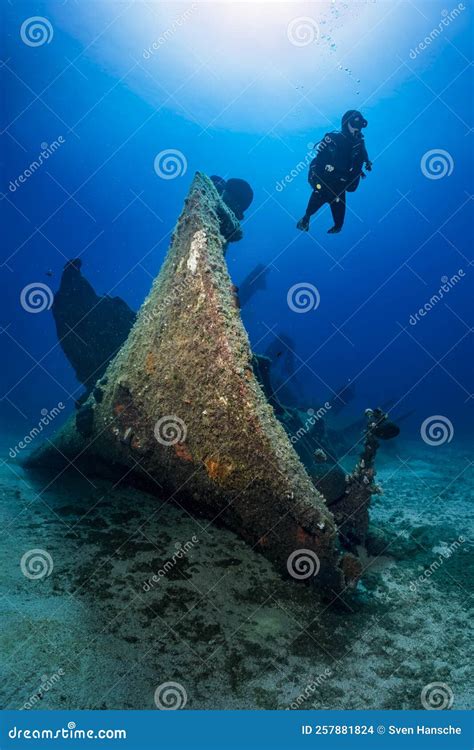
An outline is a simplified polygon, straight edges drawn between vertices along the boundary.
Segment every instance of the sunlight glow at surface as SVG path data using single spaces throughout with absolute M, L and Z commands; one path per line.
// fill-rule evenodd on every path
M 351 106 L 368 109 L 382 84 L 385 96 L 393 94 L 402 81 L 411 74 L 409 66 L 423 67 L 428 64 L 435 45 L 413 61 L 409 53 L 442 19 L 444 0 L 416 1 L 407 14 L 407 0 L 374 1 L 318 0 L 314 2 L 146 2 L 128 3 L 99 1 L 75 5 L 75 14 L 51 2 L 51 14 L 57 24 L 89 47 L 86 53 L 153 105 L 168 107 L 203 127 L 261 133 L 297 131 L 314 124 L 325 125 L 339 118 L 341 111 Z M 463 24 L 462 18 L 452 24 Z

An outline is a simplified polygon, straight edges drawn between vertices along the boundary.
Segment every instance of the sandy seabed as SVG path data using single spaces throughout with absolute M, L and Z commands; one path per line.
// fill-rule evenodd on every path
M 357 591 L 332 601 L 323 601 L 306 585 L 279 577 L 268 561 L 228 531 L 150 495 L 94 478 L 86 479 L 73 470 L 55 480 L 23 471 L 18 459 L 10 459 L 0 467 L 2 537 L 0 555 L 3 674 L 0 691 L 4 709 L 155 709 L 155 690 L 166 682 L 179 682 L 188 709 L 420 709 L 422 689 L 433 682 L 442 683 L 454 710 L 470 708 L 468 580 L 472 580 L 470 529 L 473 493 L 472 444 L 429 446 L 399 441 L 380 460 L 378 473 L 385 495 L 375 498 L 371 514 L 372 556 L 366 560 L 367 569 Z M 46 551 L 46 576 L 28 578 L 28 552 L 35 549 Z M 2 455 L 7 455 L 10 442 L 4 435 Z

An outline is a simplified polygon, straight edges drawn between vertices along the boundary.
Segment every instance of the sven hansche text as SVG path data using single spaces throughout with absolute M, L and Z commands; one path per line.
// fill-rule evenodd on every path
M 452 725 L 442 726 L 434 726 L 418 725 L 414 727 L 410 727 L 402 726 L 398 727 L 393 725 L 389 725 L 388 730 L 388 734 L 395 734 L 412 735 L 416 734 L 433 735 L 461 735 L 462 731 L 461 727 Z

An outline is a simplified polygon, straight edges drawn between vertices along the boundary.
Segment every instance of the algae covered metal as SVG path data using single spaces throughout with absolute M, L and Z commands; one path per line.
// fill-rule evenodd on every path
M 252 367 L 252 353 L 239 311 L 224 255 L 227 242 L 241 238 L 240 224 L 205 174 L 196 174 L 162 268 L 127 339 L 87 401 L 47 445 L 42 446 L 29 460 L 30 465 L 53 465 L 73 461 L 86 471 L 102 471 L 139 480 L 161 498 L 177 502 L 229 527 L 294 578 L 311 580 L 326 589 L 339 591 L 359 576 L 360 564 L 351 554 L 341 554 L 334 518 L 306 472 L 262 390 Z

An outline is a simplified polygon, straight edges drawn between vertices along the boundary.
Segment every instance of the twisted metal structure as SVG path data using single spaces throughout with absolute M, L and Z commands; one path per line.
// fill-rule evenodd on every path
M 252 354 L 224 257 L 227 243 L 241 238 L 240 224 L 208 178 L 199 172 L 194 178 L 162 268 L 127 339 L 86 402 L 49 443 L 41 446 L 28 460 L 28 466 L 57 467 L 72 462 L 88 473 L 97 472 L 135 480 L 162 498 L 182 504 L 226 525 L 294 578 L 309 580 L 327 590 L 337 592 L 357 581 L 361 568 L 355 556 L 341 551 L 335 521 L 323 497 L 315 488 L 266 398 L 252 368 Z

